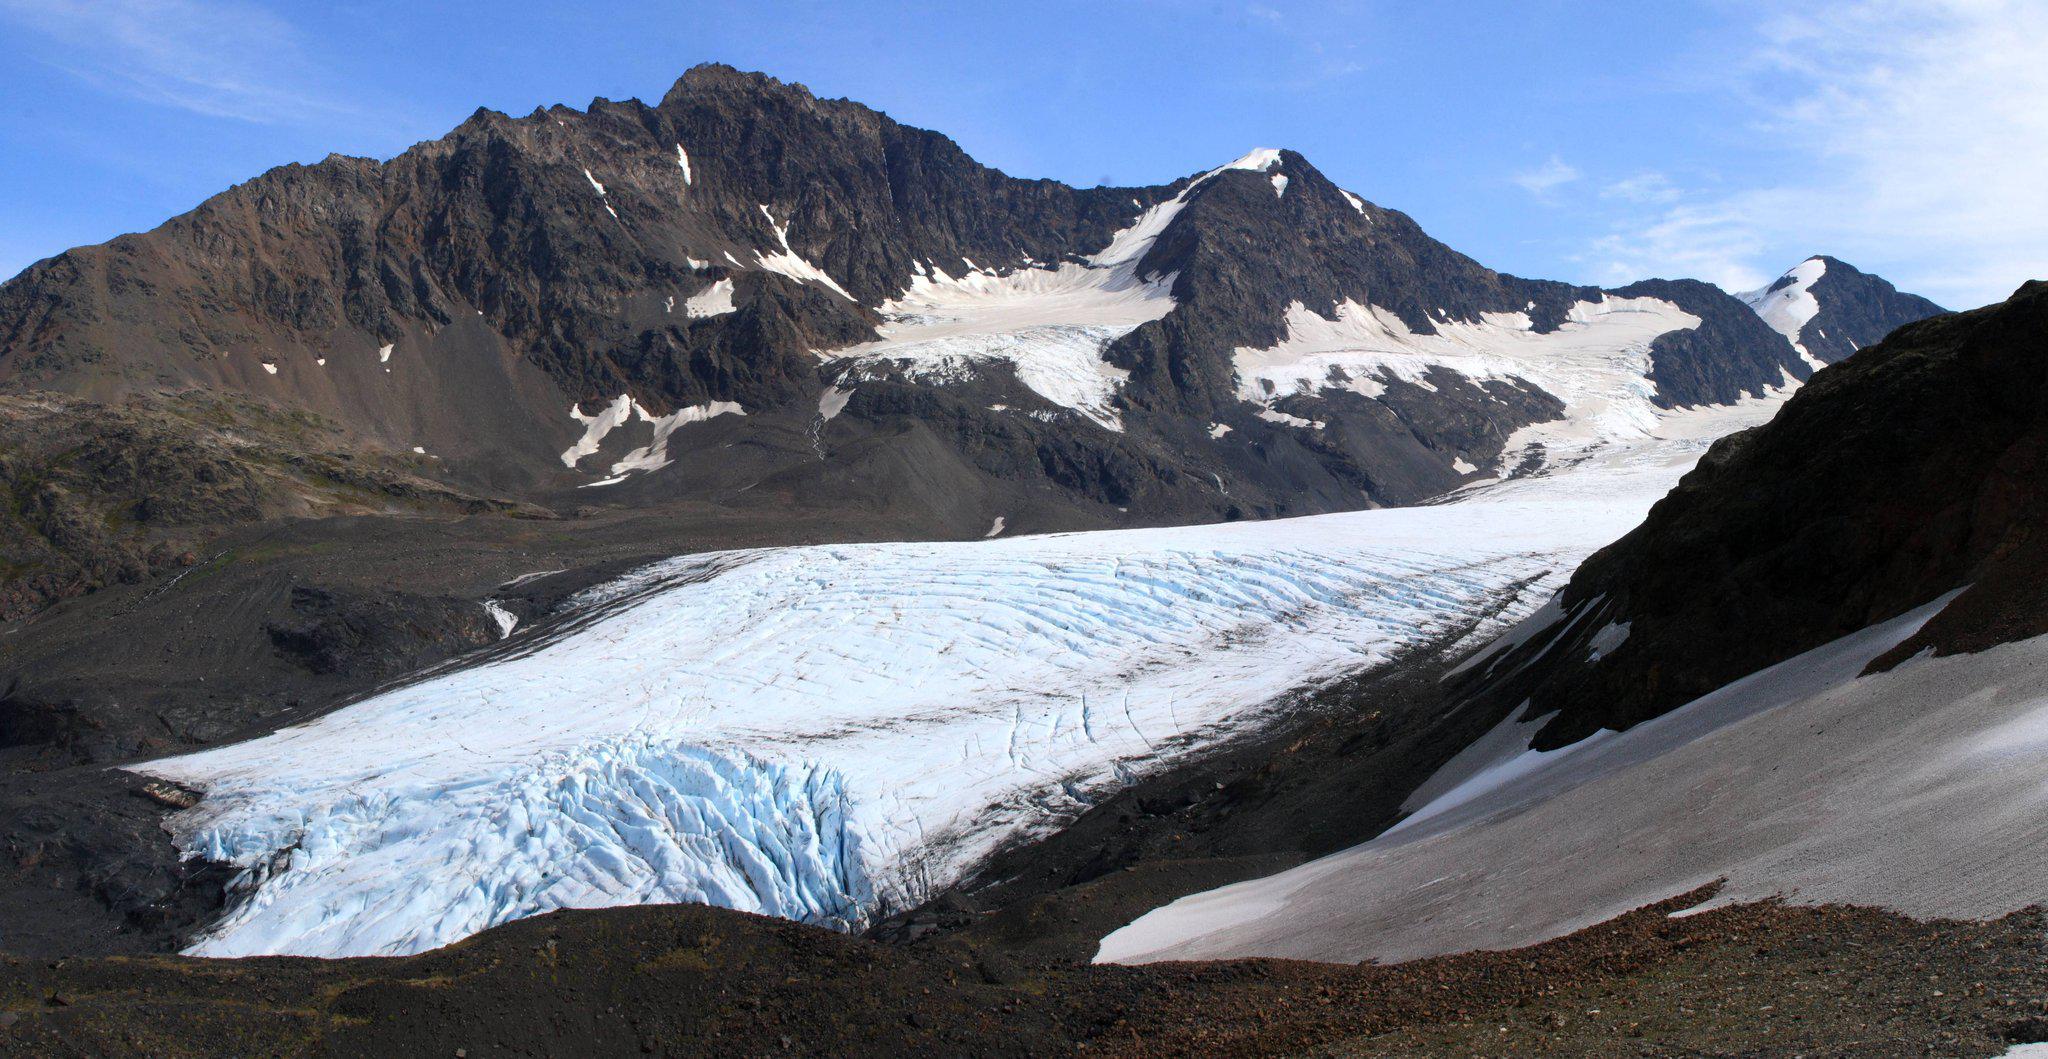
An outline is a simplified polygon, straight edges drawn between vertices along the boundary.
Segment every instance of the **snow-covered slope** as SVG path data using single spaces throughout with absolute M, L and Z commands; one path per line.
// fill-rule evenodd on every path
M 1439 635 L 1525 579 L 1538 579 L 1509 613 L 1526 613 L 1587 553 L 1628 529 L 1716 434 L 1769 412 L 1762 403 L 1715 417 L 1673 416 L 1667 440 L 1602 449 L 1569 471 L 1471 491 L 1461 502 L 1267 522 L 928 544 L 847 545 L 718 553 L 666 561 L 585 596 L 586 616 L 552 640 L 522 631 L 495 658 L 398 689 L 268 738 L 150 764 L 141 771 L 206 789 L 205 801 L 172 819 L 181 849 L 245 867 L 254 890 L 191 950 L 206 955 L 407 953 L 438 945 L 506 920 L 555 908 L 694 900 L 826 923 L 855 924 L 955 880 L 1000 843 L 1062 822 L 1096 790 L 1254 724 L 1294 689 L 1356 671 Z
M 1142 211 L 1131 225 L 1117 232 L 1105 248 L 1082 261 L 1053 265 L 1028 260 L 1008 272 L 961 258 L 967 272 L 957 277 L 935 263 L 914 262 L 907 292 L 877 308 L 887 321 L 880 340 L 820 353 L 828 361 L 852 361 L 852 368 L 836 376 L 840 386 L 893 375 L 933 385 L 974 378 L 989 362 L 1008 362 L 1022 382 L 1040 396 L 1112 431 L 1123 429 L 1110 400 L 1127 374 L 1104 361 L 1103 349 L 1139 325 L 1163 317 L 1176 306 L 1171 291 L 1176 275 L 1141 275 L 1139 265 L 1200 185 L 1231 169 L 1261 171 L 1280 163 L 1277 150 L 1259 149 L 1193 179 L 1176 196 Z
M 1269 406 L 1279 397 L 1341 389 L 1377 398 L 1394 378 L 1429 388 L 1428 375 L 1443 368 L 1473 380 L 1521 380 L 1560 398 L 1566 405 L 1565 421 L 1533 427 L 1517 442 L 1628 438 L 1652 433 L 1661 419 L 1649 373 L 1651 343 L 1660 336 L 1697 327 L 1701 320 L 1668 302 L 1654 298 L 1602 297 L 1577 303 L 1557 330 L 1537 333 L 1526 313 L 1488 314 L 1477 324 L 1447 319 L 1437 322 L 1435 334 L 1416 334 L 1388 310 L 1352 302 L 1340 303 L 1332 320 L 1294 304 L 1286 317 L 1287 337 L 1272 348 L 1235 350 L 1240 398 Z
M 1507 724 L 1453 761 L 1409 803 L 1415 814 L 1376 840 L 1277 875 L 1191 896 L 1148 914 L 1104 939 L 1098 959 L 1109 962 L 1268 956 L 1354 962 L 1528 945 L 1724 878 L 1716 904 L 1782 895 L 1800 903 L 1848 902 L 1880 905 L 1918 916 L 1990 917 L 2048 899 L 2048 778 L 2041 765 L 2048 742 L 2048 637 L 2024 641 L 1973 655 L 1915 659 L 1890 672 L 1859 677 L 1867 661 L 1908 636 L 1948 601 L 1943 600 L 1764 670 L 1653 721 L 1546 753 L 1526 749 L 1535 724 Z
M 1823 364 L 1811 355 L 1801 342 L 1802 329 L 1820 312 L 1820 305 L 1812 291 L 1813 285 L 1826 274 L 1826 263 L 1817 256 L 1800 263 L 1766 288 L 1736 294 L 1738 298 L 1750 306 L 1769 325 L 1785 337 L 1811 366 L 1818 368 Z

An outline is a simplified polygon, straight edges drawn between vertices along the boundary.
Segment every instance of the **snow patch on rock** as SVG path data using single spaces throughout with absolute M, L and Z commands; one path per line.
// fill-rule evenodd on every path
M 594 415 L 585 415 L 579 405 L 572 405 L 569 413 L 571 418 L 584 425 L 584 433 L 572 446 L 560 455 L 565 467 L 574 469 L 583 458 L 598 452 L 604 438 L 614 429 L 630 420 L 634 411 L 634 404 L 629 395 L 622 394 Z
M 758 207 L 770 225 L 780 246 L 780 250 L 770 253 L 756 252 L 757 267 L 763 270 L 777 273 L 802 282 L 816 283 L 829 289 L 850 301 L 856 300 L 826 272 L 794 252 L 789 245 L 787 234 L 787 224 L 777 221 L 768 206 L 762 205 Z
M 1486 313 L 1478 323 L 1441 318 L 1434 334 L 1416 334 L 1398 316 L 1382 308 L 1345 300 L 1328 319 L 1296 302 L 1286 313 L 1287 336 L 1268 349 L 1241 347 L 1234 352 L 1240 398 L 1266 408 L 1282 398 L 1342 389 L 1377 399 L 1394 379 L 1433 390 L 1428 374 L 1445 369 L 1475 382 L 1494 380 L 1532 385 L 1561 399 L 1566 405 L 1566 420 L 1522 429 L 1510 441 L 1503 468 L 1517 465 L 1513 453 L 1535 443 L 1569 449 L 1647 435 L 1663 421 L 1650 378 L 1650 344 L 1661 334 L 1698 327 L 1700 320 L 1667 302 L 1651 298 L 1604 297 L 1575 304 L 1558 330 L 1538 334 L 1526 313 Z
M 1281 163 L 1279 151 L 1263 148 L 1197 176 L 1174 198 L 1139 210 L 1138 216 L 1086 261 L 999 271 L 962 259 L 967 271 L 959 277 L 915 260 L 904 294 L 878 307 L 887 320 L 881 340 L 821 353 L 828 360 L 853 359 L 858 378 L 900 377 L 936 386 L 980 378 L 991 361 L 1012 364 L 1020 381 L 1046 400 L 1072 410 L 1103 429 L 1123 430 L 1113 398 L 1129 374 L 1103 361 L 1102 350 L 1141 324 L 1162 318 L 1175 307 L 1171 291 L 1176 275 L 1140 274 L 1140 263 L 1199 187 L 1229 170 L 1266 171 Z
M 701 405 L 687 406 L 665 416 L 654 416 L 635 402 L 633 408 L 637 417 L 653 425 L 653 437 L 647 445 L 629 452 L 611 466 L 611 474 L 615 476 L 658 470 L 667 466 L 672 462 L 668 454 L 669 439 L 676 430 L 687 424 L 706 421 L 717 416 L 729 414 L 742 416 L 746 414 L 738 403 L 727 401 L 716 401 Z
M 1589 640 L 1589 660 L 1595 661 L 1609 654 L 1626 642 L 1631 628 L 1631 622 L 1610 622 L 1595 633 Z
M 2048 853 L 2037 839 L 2048 790 L 2041 782 L 2040 755 L 2048 745 L 2048 699 L 2038 676 L 2048 664 L 2048 636 L 1944 658 L 1919 657 L 1885 673 L 1863 674 L 1867 662 L 1905 639 L 1952 599 L 1954 594 L 1771 667 L 1622 733 L 1606 732 L 1553 752 L 1527 749 L 1540 720 L 1508 722 L 1457 758 L 1417 794 L 1414 815 L 1377 839 L 1274 876 L 1187 897 L 1148 914 L 1104 939 L 1098 959 L 1117 962 L 1255 957 L 1392 962 L 1451 952 L 1528 946 L 1725 878 L 1726 888 L 1703 908 L 1776 897 L 1800 904 L 1871 904 L 1920 918 L 1991 919 L 2048 898 Z
M 716 281 L 686 300 L 684 304 L 686 315 L 693 318 L 704 318 L 727 314 L 736 310 L 734 299 L 735 287 L 732 279 L 725 278 Z
M 1320 430 L 1325 429 L 1326 423 L 1319 421 L 1313 421 L 1279 411 L 1269 407 L 1264 407 L 1257 412 L 1258 417 L 1269 422 L 1299 428 Z
M 483 604 L 483 608 L 499 629 L 500 638 L 509 637 L 518 624 L 518 617 L 496 600 L 486 600 Z
M 843 412 L 855 391 L 854 387 L 843 388 L 835 384 L 827 388 L 820 396 L 818 404 L 818 413 L 821 419 L 828 422 Z
M 652 426 L 654 435 L 649 443 L 633 450 L 611 465 L 608 480 L 590 485 L 613 485 L 630 473 L 657 470 L 670 464 L 667 449 L 669 438 L 681 426 L 727 414 L 745 415 L 744 409 L 736 402 L 718 401 L 683 408 L 665 416 L 655 416 L 628 395 L 622 394 L 595 415 L 585 415 L 578 406 L 571 406 L 570 416 L 584 425 L 584 435 L 560 456 L 566 466 L 574 470 L 581 460 L 598 452 L 605 437 L 613 430 L 636 419 Z

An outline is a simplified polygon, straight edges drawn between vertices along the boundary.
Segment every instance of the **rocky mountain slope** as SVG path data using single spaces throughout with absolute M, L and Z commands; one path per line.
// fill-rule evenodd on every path
M 1915 324 L 1817 374 L 1767 424 L 1722 438 L 1637 529 L 1586 561 L 1550 603 L 1450 672 L 1441 725 L 1501 718 L 1406 796 L 1402 817 L 1370 840 L 1278 873 L 1185 897 L 1147 912 L 1103 938 L 1100 959 L 1130 961 L 1280 957 L 1351 962 L 1533 944 L 1718 880 L 1717 904 L 1756 900 L 1873 905 L 1920 917 L 1992 918 L 2044 900 L 2039 735 L 2048 719 L 2048 594 L 2043 594 L 2044 386 L 2048 375 L 2048 284 L 2032 282 L 2001 305 Z
M 1946 312 L 1939 305 L 1919 296 L 1901 292 L 1886 281 L 1832 257 L 1819 255 L 1800 263 L 1766 287 L 1737 295 L 1815 365 L 1838 363 L 1862 347 L 1876 343 L 1901 325 Z
M 1915 324 L 1815 375 L 1769 424 L 1719 441 L 1637 530 L 1587 560 L 1545 617 L 1551 623 L 1495 655 L 1480 672 L 1488 679 L 1507 677 L 1506 695 L 1531 699 L 1531 716 L 1558 712 L 1536 742 L 1546 748 L 1642 721 L 1765 667 L 1968 586 L 1968 591 L 1886 659 L 1893 661 L 1926 647 L 1943 654 L 2031 636 L 2048 629 L 2041 582 L 2048 420 L 2043 418 L 2044 365 L 2048 365 L 2048 286 L 2035 281 L 2001 305 Z
M 327 450 L 402 467 L 452 493 L 571 512 L 600 505 L 647 510 L 676 500 L 770 517 L 794 511 L 922 536 L 1200 522 L 1414 503 L 1493 473 L 1535 469 L 1558 439 L 1636 431 L 1657 408 L 1732 402 L 1805 377 L 1808 364 L 1771 325 L 1713 286 L 1652 280 L 1611 292 L 1500 275 L 1432 239 L 1409 218 L 1337 187 L 1295 152 L 1266 150 L 1159 187 L 1081 189 L 1010 177 L 976 163 L 947 138 L 761 75 L 710 65 L 688 72 L 657 104 L 601 101 L 513 118 L 487 111 L 387 162 L 342 157 L 272 170 L 151 231 L 51 257 L 0 287 L 0 392 L 41 392 L 112 409 L 203 393 L 265 410 L 236 424 L 243 450 L 296 447 L 295 424 L 318 423 Z M 167 544 L 140 518 L 12 549 L 0 580 L 16 614 L 73 591 L 174 566 L 234 527 L 309 509 L 275 502 L 210 504 Z M 1856 337 L 1936 309 L 1837 262 L 1819 280 L 1780 292 Z
M 584 112 L 558 106 L 517 119 L 487 111 L 388 162 L 340 157 L 273 170 L 152 231 L 42 261 L 0 289 L 0 382 L 103 399 L 187 388 L 243 393 L 339 423 L 367 443 L 433 456 L 450 480 L 515 491 L 562 489 L 666 470 L 661 495 L 718 496 L 736 503 L 836 503 L 886 490 L 917 490 L 941 527 L 994 517 L 957 511 L 948 494 L 985 495 L 984 507 L 1080 505 L 1112 521 L 1288 514 L 1417 501 L 1494 464 L 1517 427 L 1577 412 L 1572 380 L 1512 348 L 1528 336 L 1569 335 L 1609 294 L 1497 274 L 1431 239 L 1410 219 L 1336 187 L 1297 153 L 1267 150 L 1161 187 L 1077 189 L 979 166 L 948 139 L 766 77 L 709 65 L 691 71 L 657 104 L 597 100 Z M 1656 405 L 1725 402 L 1807 374 L 1788 346 L 1705 284 L 1613 291 L 1671 307 L 1660 331 L 1614 340 Z
M 271 520 L 471 513 L 546 514 L 537 508 L 465 493 L 441 483 L 431 463 L 418 455 L 359 450 L 349 436 L 317 418 L 236 394 L 189 393 L 134 399 L 110 406 L 49 392 L 0 397 L 0 536 L 0 622 L 36 613 L 54 601 L 188 569 L 201 561 L 222 526 Z
M 928 1053 L 972 1056 L 1575 1055 L 1845 1053 L 1978 1057 L 2048 1037 L 2038 1000 L 2048 980 L 2037 914 L 1988 923 L 1921 923 L 1869 910 L 1744 907 L 1673 920 L 1664 905 L 1532 950 L 1467 955 L 1390 967 L 1254 962 L 1133 968 L 1077 966 L 1009 956 L 998 946 L 895 947 L 721 909 L 674 906 L 557 914 L 500 928 L 465 945 L 402 959 L 202 961 L 167 957 L 47 960 L 0 957 L 0 1049 L 35 1055 L 392 1054 L 580 1056 L 719 1053 L 811 1055 Z

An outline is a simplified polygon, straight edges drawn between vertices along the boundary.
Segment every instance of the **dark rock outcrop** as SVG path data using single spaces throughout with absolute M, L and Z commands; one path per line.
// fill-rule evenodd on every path
M 752 444 L 754 481 L 802 481 L 793 493 L 848 501 L 834 453 L 913 434 L 946 447 L 952 494 L 1042 496 L 1117 524 L 1302 513 L 1422 500 L 1464 480 L 1456 465 L 1488 466 L 1514 429 L 1560 413 L 1556 398 L 1521 386 L 1506 400 L 1448 374 L 1434 393 L 1332 400 L 1309 417 L 1335 427 L 1321 437 L 1259 421 L 1237 390 L 1232 351 L 1280 341 L 1291 305 L 1328 317 L 1346 302 L 1380 307 L 1418 335 L 1494 313 L 1526 313 L 1537 331 L 1555 330 L 1593 289 L 1497 274 L 1429 237 L 1410 218 L 1342 191 L 1293 151 L 1155 187 L 1082 189 L 1011 177 L 975 162 L 948 138 L 765 76 L 706 65 L 689 71 L 657 104 L 596 100 L 584 111 L 555 106 L 518 119 L 482 109 L 450 133 L 384 162 L 342 156 L 270 170 L 152 231 L 57 255 L 0 287 L 0 388 L 38 387 L 103 400 L 189 388 L 236 392 L 326 418 L 371 446 L 433 453 L 439 475 L 465 486 L 540 496 L 592 481 L 557 458 L 581 432 L 566 412 L 630 395 L 655 415 L 715 400 L 740 403 L 748 420 L 715 438 Z M 879 308 L 924 272 L 958 277 L 977 267 L 996 273 L 1086 259 L 1148 211 L 1178 198 L 1181 206 L 1138 261 L 1140 276 L 1171 276 L 1176 307 L 1103 351 L 1129 378 L 1117 396 L 1127 430 L 1120 435 L 1054 408 L 1001 374 L 923 403 L 866 392 L 821 431 L 816 409 L 831 370 L 815 353 L 875 338 Z M 1734 301 L 1699 284 L 1669 286 L 1706 325 L 1659 347 L 1656 381 L 1667 405 L 1729 400 L 1803 371 L 1787 344 L 1733 322 Z M 714 285 L 731 284 L 733 312 L 695 318 L 677 306 Z M 991 406 L 1038 409 L 1066 431 L 1056 439 Z M 578 500 L 633 503 L 650 489 L 620 489 Z M 673 470 L 662 496 L 704 484 Z M 869 479 L 864 489 L 915 490 L 915 481 Z M 817 445 L 782 446 L 783 434 L 810 430 Z M 713 434 L 670 441 L 684 451 Z
M 1948 311 L 1926 298 L 1900 291 L 1889 282 L 1831 256 L 1820 255 L 1812 259 L 1825 268 L 1809 289 L 1819 308 L 1815 315 L 1801 328 L 1796 341 L 1814 358 L 1830 364 L 1843 360 L 1861 348 L 1875 344 L 1900 326 Z M 1789 275 L 1777 280 L 1766 292 L 1779 289 L 1792 281 Z
M 1818 372 L 1769 424 L 1720 440 L 1635 531 L 1583 563 L 1559 599 L 1563 618 L 1478 669 L 1495 693 L 1530 700 L 1529 716 L 1559 712 L 1537 738 L 1537 747 L 1561 746 L 1603 727 L 1624 729 L 1751 673 L 1965 587 L 1921 632 L 1875 664 L 1881 669 L 1928 648 L 1945 655 L 2048 632 L 2048 367 L 2048 283 L 2032 282 L 2001 305 L 1909 325 L 1844 362 Z M 1626 625 L 1626 638 L 1602 653 L 1592 647 L 1600 631 Z
M 1650 378 L 1656 385 L 1656 401 L 1666 408 L 1735 403 L 1745 397 L 1757 397 L 1791 379 L 1804 381 L 1812 370 L 1790 354 L 1787 342 L 1747 307 L 1718 288 L 1699 280 L 1644 280 L 1615 291 L 1618 296 L 1655 298 L 1675 304 L 1702 321 L 1696 328 L 1665 333 L 1652 341 Z

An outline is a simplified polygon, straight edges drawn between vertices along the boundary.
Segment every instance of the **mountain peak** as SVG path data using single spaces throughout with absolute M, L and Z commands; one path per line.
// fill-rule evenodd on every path
M 1255 148 L 1218 169 L 1223 170 L 1240 169 L 1256 171 L 1266 171 L 1282 163 L 1282 149 L 1260 147 Z
M 692 67 L 683 73 L 663 97 L 663 104 L 694 94 L 743 92 L 794 96 L 805 99 L 815 98 L 808 88 L 800 83 L 784 81 L 758 71 L 744 71 L 725 63 L 707 62 Z
M 1892 284 L 1828 254 L 1815 254 L 1801 261 L 1767 286 L 1736 295 L 1793 344 L 1803 358 L 1816 367 L 1844 359 L 1863 346 L 1875 343 L 1898 326 L 1947 311 L 1925 298 L 1898 291 Z

